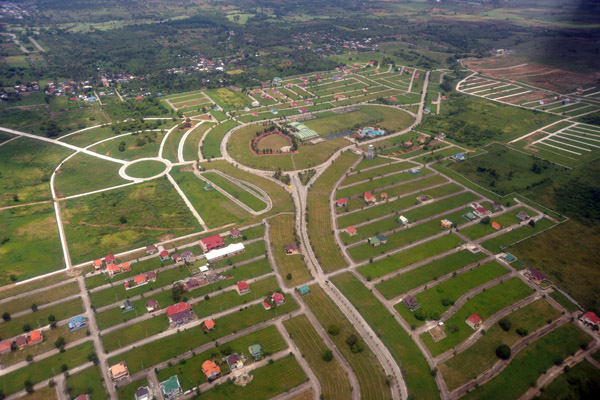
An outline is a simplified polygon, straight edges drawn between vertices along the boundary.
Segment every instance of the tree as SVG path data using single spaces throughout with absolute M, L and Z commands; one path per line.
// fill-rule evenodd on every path
M 339 325 L 335 324 L 330 324 L 328 327 L 328 333 L 333 336 L 337 336 L 340 332 L 340 328 Z
M 511 321 L 507 318 L 502 318 L 498 323 L 501 328 L 505 331 L 509 331 L 511 327 Z
M 482 218 L 480 222 L 481 224 L 488 225 L 490 224 L 490 220 L 491 220 L 489 216 L 485 216 L 487 217 Z
M 11 315 L 7 312 L 4 312 L 2 316 L 3 320 L 5 321 L 9 321 L 11 319 Z
M 173 286 L 172 291 L 172 297 L 175 303 L 178 303 L 181 299 L 184 293 L 185 293 L 185 289 L 183 285 L 181 283 L 177 283 Z
M 527 336 L 528 334 L 528 330 L 524 328 L 520 327 L 516 329 L 516 333 L 522 337 Z
M 59 337 L 55 342 L 54 344 L 56 348 L 60 348 L 64 346 L 66 344 L 66 340 L 62 337 Z
M 496 355 L 500 358 L 505 360 L 510 358 L 511 354 L 511 350 L 509 346 L 505 344 L 500 344 L 496 349 Z
M 26 392 L 31 394 L 32 393 L 34 392 L 33 385 L 33 384 L 29 379 L 25 381 L 24 384 Z
M 32 312 L 37 312 L 38 310 L 38 308 L 37 303 L 36 305 L 35 303 L 31 305 L 31 308 Z
M 99 359 L 95 351 L 93 351 L 88 354 L 88 360 L 96 365 L 98 364 L 99 360 Z
M 358 338 L 353 334 L 352 334 L 346 339 L 346 343 L 350 346 L 353 346 L 358 340 Z
M 333 354 L 331 350 L 328 349 L 323 353 L 322 358 L 324 361 L 329 362 L 333 360 Z
M 287 281 L 288 280 L 291 280 L 292 278 L 292 274 L 290 273 L 289 272 L 286 276 Z

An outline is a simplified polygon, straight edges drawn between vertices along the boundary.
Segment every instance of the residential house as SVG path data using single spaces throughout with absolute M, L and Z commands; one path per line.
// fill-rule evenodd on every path
M 124 313 L 135 310 L 134 309 L 134 307 L 132 303 L 129 299 L 126 299 L 125 301 L 120 307 L 123 313 Z
M 103 263 L 101 259 L 98 259 L 94 260 L 94 269 L 97 271 L 102 269 L 103 267 Z
M 182 389 L 179 382 L 177 375 L 173 375 L 167 380 L 159 383 L 159 386 L 163 394 L 165 399 L 173 399 L 182 393 Z
M 484 207 L 483 206 L 479 206 L 475 208 L 474 213 L 476 215 L 479 217 L 483 217 L 491 215 L 491 212 Z
M 155 282 L 157 277 L 157 273 L 154 271 L 150 271 L 146 273 L 146 277 L 149 283 L 150 282 Z
M 135 400 L 150 400 L 151 398 L 150 394 L 150 390 L 147 386 L 145 387 L 139 387 L 135 393 L 135 395 L 134 393 Z
M 283 305 L 285 302 L 285 298 L 283 294 L 279 293 L 274 293 L 271 297 L 272 302 L 277 305 Z
M 230 237 L 231 239 L 235 239 L 243 237 L 242 236 L 242 232 L 238 229 L 234 228 L 229 231 Z
M 528 279 L 538 285 L 540 285 L 544 283 L 547 279 L 547 277 L 543 273 L 536 269 L 531 267 L 526 271 L 525 275 Z
M 473 221 L 477 219 L 477 217 L 474 213 L 470 212 L 468 212 L 462 216 L 469 221 Z
M 494 202 L 492 205 L 493 212 L 499 212 L 503 210 L 503 208 L 501 204 L 497 202 Z
M 115 264 L 108 264 L 107 267 L 107 271 L 108 275 L 112 277 L 113 276 L 118 274 L 121 272 L 119 266 Z
M 376 236 L 375 236 L 368 238 L 368 243 L 370 243 L 373 247 L 377 247 L 381 244 L 379 240 Z
M 91 400 L 91 398 L 89 394 L 82 394 L 78 395 L 75 399 L 76 400 Z
M 220 368 L 214 361 L 210 360 L 206 360 L 202 365 L 201 367 L 204 374 L 209 382 L 217 378 L 218 378 L 221 373 L 221 369 Z
M 0 342 L 0 355 L 9 353 L 12 349 L 12 345 L 13 341 L 11 340 L 7 340 Z
M 203 330 L 206 331 L 211 331 L 215 330 L 216 326 L 215 322 L 211 319 L 207 320 L 205 320 L 203 324 Z
M 68 326 L 70 331 L 72 332 L 88 326 L 88 321 L 86 317 L 82 316 L 76 316 L 69 321 Z
M 300 254 L 300 250 L 298 246 L 295 244 L 289 244 L 289 245 L 285 247 L 285 251 L 286 255 L 289 255 Z
M 599 326 L 600 320 L 600 319 L 595 313 L 590 311 L 586 313 L 580 318 L 583 323 L 594 326 Z
M 203 189 L 206 191 L 211 191 L 215 188 L 211 185 L 213 184 L 208 184 L 204 185 Z
M 441 140 L 445 139 L 446 138 L 446 134 L 444 132 L 440 132 L 439 134 L 438 132 L 437 138 Z
M 501 228 L 501 225 L 497 222 L 496 221 L 492 221 L 491 225 L 493 229 L 498 230 L 502 229 Z
M 346 233 L 350 236 L 354 236 L 358 234 L 358 233 L 357 229 L 352 226 L 348 226 L 346 229 Z
M 125 361 L 121 361 L 121 362 L 110 367 L 109 370 L 111 377 L 114 381 L 120 381 L 118 380 L 128 379 L 130 375 Z
M 113 254 L 110 254 L 106 255 L 104 260 L 106 265 L 112 264 L 116 264 L 116 258 Z
M 505 261 L 509 263 L 511 263 L 517 259 L 516 256 L 515 256 L 508 252 L 506 252 L 501 258 Z
M 43 341 L 43 336 L 41 331 L 39 330 L 34 330 L 29 333 L 28 338 L 27 345 L 31 345 L 35 344 L 40 343 Z
M 403 143 L 403 147 L 408 148 L 412 147 L 413 145 L 412 141 L 404 141 Z
M 236 288 L 237 291 L 239 295 L 242 295 L 250 292 L 249 284 L 243 281 L 241 281 L 237 283 Z
M 145 302 L 145 306 L 149 314 L 160 309 L 160 306 L 157 300 L 155 299 L 150 299 Z
M 261 344 L 254 344 L 250 346 L 249 347 L 249 351 L 251 355 L 254 360 L 260 359 L 263 355 L 263 351 L 261 346 L 259 345 Z
M 206 253 L 205 257 L 208 263 L 212 263 L 220 260 L 240 254 L 245 252 L 245 245 L 242 243 L 234 243 L 222 248 L 216 249 Z
M 172 259 L 171 258 L 170 254 L 168 250 L 163 250 L 162 252 L 161 250 L 159 257 L 161 261 L 166 261 L 170 259 Z
M 412 311 L 418 308 L 419 306 L 419 304 L 416 298 L 412 296 L 408 295 L 409 296 L 403 297 L 405 298 L 401 301 Z
M 141 274 L 136 276 L 132 279 L 124 283 L 124 286 L 126 290 L 128 290 L 141 286 L 148 284 L 148 280 L 145 274 Z
M 225 242 L 223 238 L 219 235 L 214 235 L 209 237 L 201 239 L 199 242 L 199 244 L 205 253 L 206 253 L 212 250 L 220 248 L 225 246 Z
M 457 161 L 461 161 L 465 160 L 465 156 L 464 155 L 460 153 L 456 153 L 452 158 L 456 160 Z
M 521 221 L 525 221 L 531 218 L 530 217 L 525 211 L 521 211 L 517 214 L 517 218 Z
M 400 223 L 402 225 L 408 225 L 409 223 L 409 221 L 405 216 L 401 215 L 398 219 L 398 223 Z
M 376 235 L 376 238 L 379 240 L 380 244 L 387 244 L 388 240 L 388 238 L 384 235 L 378 234 L 380 235 Z
M 307 286 L 305 285 L 298 288 L 298 292 L 302 295 L 304 295 L 309 294 L 310 290 L 311 289 Z
M 411 174 L 416 175 L 421 173 L 421 172 L 420 168 L 414 167 L 409 169 L 408 168 L 408 172 Z
M 417 140 L 420 144 L 425 144 L 427 142 L 427 138 L 425 137 L 418 137 Z
M 158 252 L 158 248 L 154 245 L 147 245 L 146 248 L 146 252 L 148 255 L 152 255 Z
M 200 287 L 200 284 L 197 279 L 191 278 L 184 283 L 184 288 L 186 291 L 190 291 L 196 289 Z
M 368 204 L 375 204 L 377 201 L 377 197 L 368 192 L 365 192 L 363 195 L 364 201 Z
M 431 197 L 427 195 L 420 195 L 416 198 L 418 202 L 423 203 L 431 200 Z
M 389 195 L 385 192 L 382 192 L 380 195 L 381 201 L 383 201 L 387 200 L 388 196 Z
M 172 256 L 174 263 L 179 263 L 183 261 L 183 259 L 180 254 L 176 253 L 175 252 Z
M 444 229 L 451 229 L 453 224 L 453 222 L 447 219 L 442 219 L 440 222 L 440 226 Z
M 233 371 L 242 368 L 244 365 L 242 361 L 239 356 L 235 353 L 230 355 L 229 355 L 226 360 L 230 370 Z
M 480 327 L 482 323 L 482 319 L 479 315 L 475 314 L 471 314 L 465 321 L 472 329 L 476 330 Z
M 130 263 L 125 262 L 120 265 L 120 268 L 121 272 L 129 272 L 131 271 L 131 267 Z
M 339 208 L 347 206 L 348 202 L 346 198 L 343 198 L 336 201 L 336 206 Z
M 263 308 L 267 311 L 271 310 L 271 304 L 266 301 L 265 301 L 261 304 L 263 304 Z
M 194 255 L 192 251 L 186 250 L 188 251 L 183 251 L 181 254 L 181 258 L 182 256 L 183 260 L 188 261 L 194 257 Z
M 27 337 L 24 335 L 20 336 L 18 336 L 15 340 L 15 345 L 16 345 L 18 349 L 23 349 L 27 344 Z
M 183 325 L 195 319 L 195 315 L 192 310 L 190 305 L 186 303 L 180 302 L 180 303 L 167 307 L 166 312 L 167 316 L 169 319 L 170 325 L 174 327 Z

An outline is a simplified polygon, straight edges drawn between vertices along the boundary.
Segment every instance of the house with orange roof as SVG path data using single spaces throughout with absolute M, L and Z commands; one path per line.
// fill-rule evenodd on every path
M 218 378 L 221 373 L 221 369 L 220 368 L 214 361 L 210 360 L 206 360 L 202 365 L 201 367 L 204 374 L 209 382 L 217 378 Z
M 103 264 L 102 259 L 98 259 L 94 260 L 94 267 L 96 271 L 101 270 L 103 268 Z
M 132 279 L 124 283 L 124 286 L 126 290 L 128 290 L 141 286 L 148 284 L 148 280 L 145 274 L 141 274 L 136 276 Z
M 472 329 L 476 330 L 480 327 L 482 323 L 482 319 L 479 315 L 475 314 L 471 314 L 465 321 Z
M 498 222 L 494 221 L 491 224 L 492 228 L 494 228 L 496 230 L 500 230 L 501 228 L 500 224 Z
M 121 271 L 118 265 L 114 264 L 109 264 L 107 267 L 107 271 L 109 275 L 109 276 L 113 276 L 119 274 Z
M 39 330 L 34 330 L 29 333 L 27 345 L 32 345 L 37 343 L 41 343 L 43 341 L 43 337 L 41 331 Z
M 357 229 L 352 226 L 348 226 L 346 229 L 346 233 L 350 236 L 354 236 L 358 234 L 358 233 Z
M 216 327 L 214 320 L 210 319 L 205 321 L 204 322 L 204 330 L 207 331 L 211 331 L 215 329 Z
M 389 195 L 385 192 L 382 192 L 380 195 L 380 197 L 382 201 L 387 200 L 388 196 Z
M 111 376 L 114 381 L 117 381 L 129 378 L 129 373 L 126 362 L 125 361 L 121 361 L 121 362 L 110 367 L 109 370 Z
M 130 263 L 125 262 L 120 265 L 121 272 L 127 272 L 131 271 L 131 267 Z

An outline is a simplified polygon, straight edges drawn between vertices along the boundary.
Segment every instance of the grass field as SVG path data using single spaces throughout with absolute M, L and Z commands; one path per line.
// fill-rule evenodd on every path
M 543 218 L 535 223 L 535 227 L 525 225 L 486 241 L 482 243 L 483 247 L 495 253 L 502 251 L 507 247 L 518 241 L 533 235 L 554 225 L 554 223 L 547 218 Z
M 529 209 L 525 207 L 518 207 L 518 208 L 500 215 L 496 216 L 492 218 L 490 224 L 483 224 L 481 223 L 473 225 L 461 230 L 462 233 L 468 237 L 473 240 L 484 237 L 497 231 L 491 226 L 491 222 L 496 222 L 500 224 L 501 228 L 505 228 L 518 223 L 521 221 L 516 217 L 520 211 L 524 211 L 530 213 Z
M 117 392 L 118 394 L 119 400 L 128 400 L 134 398 L 135 393 L 139 387 L 148 386 L 148 381 L 146 377 L 140 379 L 119 387 Z
M 7 303 L 2 304 L 2 312 L 14 313 L 20 311 L 25 310 L 30 308 L 32 304 L 36 304 L 38 307 L 61 299 L 75 294 L 79 292 L 79 288 L 77 282 L 72 282 L 55 288 L 32 295 L 19 298 Z
M 4 299 L 24 293 L 29 291 L 46 287 L 64 281 L 68 276 L 64 273 L 57 273 L 57 274 L 33 281 L 26 283 L 18 285 L 10 285 L 2 286 L 2 290 L 0 290 L 0 299 Z
M 284 322 L 286 329 L 290 334 L 310 366 L 317 376 L 321 385 L 322 394 L 328 399 L 337 399 L 344 400 L 352 397 L 351 392 L 350 383 L 339 361 L 335 358 L 329 362 L 322 360 L 323 353 L 328 349 L 306 316 L 301 315 Z
M 216 103 L 225 111 L 230 111 L 234 109 L 240 109 L 251 105 L 251 101 L 249 97 L 245 95 L 240 92 L 234 92 L 225 88 L 221 88 L 217 89 L 206 90 L 205 94 Z
M 145 160 L 132 164 L 126 168 L 125 172 L 128 175 L 135 178 L 149 178 L 157 175 L 163 172 L 166 168 L 164 163 L 158 161 L 150 160 Z
M 247 328 L 274 317 L 275 311 L 265 311 L 261 303 L 244 309 L 239 312 L 225 316 L 216 320 L 216 330 L 203 335 L 200 326 L 188 329 L 178 333 L 135 348 L 123 354 L 114 357 L 109 360 L 109 365 L 125 360 L 132 374 L 183 353 L 189 350 L 237 331 Z M 289 297 L 284 305 L 277 307 L 279 315 L 295 310 L 299 306 Z
M 358 158 L 358 156 L 351 153 L 343 154 L 316 180 L 308 194 L 308 232 L 313 250 L 322 268 L 326 271 L 332 271 L 346 266 L 346 262 L 340 252 L 332 234 L 333 228 L 330 215 L 329 192 L 335 183 Z
M 376 286 L 377 290 L 388 300 L 406 292 L 411 289 L 435 280 L 440 277 L 457 270 L 465 266 L 476 262 L 484 258 L 484 254 L 480 252 L 474 254 L 467 250 L 464 250 L 427 264 L 416 269 L 383 281 Z
M 183 172 L 174 168 L 170 173 L 181 189 L 208 226 L 211 228 L 231 223 L 238 223 L 251 215 L 239 206 L 228 199 L 223 195 L 215 190 L 206 191 L 202 188 L 207 184 L 198 178 L 191 172 Z
M 475 295 L 469 300 L 451 317 L 446 321 L 445 330 L 447 337 L 435 343 L 430 334 L 426 332 L 422 336 L 423 341 L 431 351 L 433 355 L 438 355 L 460 343 L 474 332 L 464 321 L 472 314 L 478 314 L 484 321 L 495 313 L 523 298 L 532 294 L 532 289 L 524 283 L 519 278 L 512 278 Z
M 400 269 L 414 263 L 452 249 L 461 243 L 461 239 L 454 235 L 449 234 L 433 240 L 416 246 L 359 268 L 357 271 L 367 279 L 375 279 L 389 273 Z
M 267 355 L 275 353 L 286 348 L 286 343 L 273 325 L 225 343 L 219 343 L 218 347 L 196 355 L 186 360 L 185 363 L 180 363 L 163 369 L 157 372 L 159 381 L 163 381 L 176 374 L 184 391 L 188 390 L 202 383 L 207 382 L 205 376 L 202 372 L 201 366 L 204 361 L 212 358 L 216 360 L 220 356 L 214 357 L 214 355 L 220 349 L 224 350 L 227 349 L 239 355 L 245 355 L 247 360 L 251 360 L 251 356 L 248 349 L 250 345 L 258 343 L 263 349 L 263 353 Z
M 335 284 L 361 314 L 390 351 L 402 369 L 404 378 L 408 387 L 409 393 L 416 398 L 424 398 L 431 399 L 439 397 L 438 389 L 428 364 L 416 345 L 395 319 L 391 317 L 390 313 L 360 281 L 350 273 L 335 276 L 332 280 Z
M 283 358 L 257 369 L 252 372 L 253 378 L 252 382 L 243 387 L 227 383 L 223 383 L 201 394 L 203 399 L 228 400 L 234 397 L 251 399 L 256 400 L 266 400 L 285 392 L 305 382 L 307 378 L 299 364 L 293 356 L 287 356 Z
M 264 201 L 258 198 L 249 191 L 244 189 L 232 181 L 216 173 L 210 172 L 204 172 L 203 176 L 238 200 L 242 202 L 255 211 L 260 211 L 265 209 L 267 205 Z
M 93 343 L 89 341 L 69 349 L 63 353 L 59 353 L 4 375 L 0 387 L 4 394 L 7 395 L 23 390 L 25 382 L 29 380 L 33 384 L 37 383 L 61 373 L 61 366 L 66 365 L 69 369 L 80 365 L 88 361 L 88 355 L 94 351 Z
M 64 268 L 64 260 L 59 235 L 55 212 L 52 204 L 42 204 L 38 205 L 28 206 L 0 211 L 0 239 L 3 243 L 0 247 L 0 284 L 7 284 L 11 282 L 10 277 L 14 275 L 18 280 L 29 278 Z
M 348 197 L 374 191 L 378 192 L 384 190 L 383 188 L 389 185 L 393 185 L 416 178 L 415 176 L 407 172 L 405 173 L 401 173 L 385 177 L 375 180 L 363 183 L 338 190 L 336 194 L 336 198 Z M 419 177 L 429 173 L 429 170 L 422 170 L 421 174 L 419 174 Z M 389 192 L 386 187 L 385 191 Z
M 103 142 L 90 147 L 90 150 L 95 152 L 115 158 L 127 161 L 131 161 L 142 158 L 153 157 L 157 157 L 161 141 L 166 133 L 166 131 L 146 131 L 141 133 L 124 136 Z
M 106 192 L 65 201 L 61 203 L 63 221 L 73 264 L 98 258 L 110 253 L 114 254 L 123 251 L 202 230 L 200 226 L 168 180 L 163 178 Z
M 492 367 L 498 358 L 494 350 L 503 343 L 511 347 L 523 338 L 515 331 L 520 328 L 527 330 L 530 334 L 542 327 L 550 320 L 555 320 L 561 314 L 543 299 L 540 299 L 510 314 L 506 317 L 511 323 L 510 331 L 505 331 L 497 323 L 491 327 L 470 347 L 463 352 L 453 357 L 441 365 L 440 369 L 448 386 L 449 390 L 453 390 Z
M 62 160 L 73 152 L 61 146 L 55 146 L 51 144 L 28 138 L 19 138 L 0 147 L 0 202 L 0 206 L 7 206 L 50 199 L 51 195 L 49 181 L 52 173 Z
M 67 391 L 72 398 L 75 398 L 81 394 L 89 394 L 92 400 L 101 400 L 106 398 L 106 392 L 104 388 L 102 375 L 98 366 L 93 366 L 69 376 L 66 380 Z
M 555 290 L 549 295 L 570 312 L 573 312 L 579 310 L 579 307 L 576 305 L 563 294 L 560 292 Z
M 589 396 L 593 396 L 592 392 L 596 392 L 600 378 L 600 371 L 587 360 L 583 360 L 578 364 L 562 374 L 549 384 L 538 398 L 542 400 L 569 399 L 583 398 Z
M 290 244 L 295 244 L 297 241 L 294 228 L 295 216 L 286 214 L 274 217 L 270 219 L 270 235 L 274 257 L 281 276 L 285 277 L 284 282 L 288 287 L 294 287 L 311 279 L 311 274 L 303 259 L 303 255 L 285 255 L 284 248 Z M 287 279 L 288 274 L 291 274 L 291 279 Z
M 365 399 L 391 399 L 391 393 L 389 388 L 386 384 L 386 374 L 378 360 L 367 345 L 362 352 L 355 353 L 351 351 L 345 340 L 351 335 L 360 336 L 350 322 L 346 318 L 340 310 L 320 287 L 313 284 L 310 288 L 311 292 L 303 298 L 324 329 L 328 329 L 330 324 L 334 324 L 340 327 L 340 334 L 334 336 L 330 334 L 330 339 L 334 342 L 355 373 L 359 384 L 361 397 Z
M 199 126 L 194 129 L 188 136 L 186 140 L 184 145 L 183 152 L 184 161 L 190 161 L 199 159 L 198 155 L 199 151 L 200 141 L 205 132 L 213 126 L 214 126 L 214 123 L 208 122 L 204 122 Z
M 407 162 L 398 162 L 388 165 L 383 165 L 377 168 L 372 169 L 367 171 L 360 171 L 357 173 L 349 176 L 343 180 L 340 186 L 348 185 L 362 181 L 364 181 L 403 170 L 410 168 L 414 166 L 414 164 Z M 393 161 L 388 161 L 391 163 Z
M 485 283 L 508 273 L 509 271 L 497 262 L 491 262 L 458 275 L 436 286 L 426 290 L 416 295 L 421 311 L 424 312 L 428 320 L 438 320 L 443 313 L 457 300 L 468 291 Z M 418 320 L 410 310 L 402 303 L 398 303 L 395 308 L 409 324 L 418 326 L 422 325 L 426 322 Z M 444 300 L 446 300 L 447 305 L 444 305 Z
M 589 343 L 591 338 L 573 324 L 567 324 L 556 329 L 532 343 L 517 355 L 505 369 L 493 379 L 467 395 L 464 399 L 496 399 L 517 398 L 525 392 L 536 380 L 544 372 L 558 360 L 562 360 L 579 349 L 581 345 Z
M 239 125 L 236 121 L 232 120 L 228 120 L 213 127 L 210 131 L 206 136 L 202 144 L 201 151 L 205 159 L 210 159 L 222 156 L 220 148 L 221 143 L 226 133 L 235 127 Z
M 83 193 L 124 184 L 131 182 L 120 177 L 118 173 L 122 165 L 85 154 L 79 153 L 64 163 L 57 172 L 55 179 L 55 186 L 58 197 L 64 197 Z M 94 173 L 94 179 L 88 179 L 92 170 Z M 164 164 L 161 163 L 162 167 L 164 170 Z

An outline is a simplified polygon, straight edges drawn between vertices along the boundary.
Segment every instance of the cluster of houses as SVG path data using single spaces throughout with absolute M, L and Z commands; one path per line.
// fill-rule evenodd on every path
M 7 340 L 0 342 L 0 355 L 5 354 L 10 352 L 14 349 L 20 350 L 28 346 L 34 345 L 43 342 L 43 335 L 41 330 L 33 330 L 24 335 L 19 336 L 12 340 Z
M 147 284 L 156 281 L 157 275 L 155 271 L 149 271 L 149 272 L 138 275 L 129 280 L 124 283 L 125 290 L 130 290 Z

